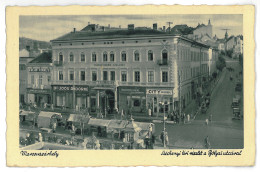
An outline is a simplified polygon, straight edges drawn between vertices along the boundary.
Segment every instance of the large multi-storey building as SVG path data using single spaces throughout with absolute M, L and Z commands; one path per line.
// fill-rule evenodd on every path
M 141 112 L 150 107 L 154 113 L 174 110 L 179 108 L 179 100 L 184 108 L 196 95 L 209 73 L 208 60 L 209 62 L 209 46 L 181 36 L 177 36 L 154 30 L 135 30 L 132 24 L 128 30 L 90 32 L 92 31 L 74 31 L 52 41 L 53 61 L 53 82 L 52 86 L 54 106 L 63 106 L 71 108 L 79 107 L 80 108 L 88 107 L 91 111 L 102 110 L 112 111 L 114 109 L 126 111 L 130 109 L 134 112 Z M 167 102 L 163 109 L 160 105 L 161 102 Z

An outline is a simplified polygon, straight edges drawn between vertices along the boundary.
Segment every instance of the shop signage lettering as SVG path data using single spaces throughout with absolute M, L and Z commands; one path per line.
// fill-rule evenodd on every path
M 155 94 L 156 95 L 172 95 L 173 94 L 172 90 L 163 90 L 151 89 L 147 89 L 146 92 L 147 95 Z
M 74 86 L 76 87 L 70 86 L 54 86 L 53 88 L 54 90 L 63 91 L 88 91 L 88 87 Z
M 29 72 L 50 72 L 50 68 L 46 68 L 45 66 L 45 68 L 39 67 L 30 67 L 32 68 L 28 68 Z
M 34 89 L 31 89 L 27 91 L 30 93 L 50 93 L 50 90 Z
M 117 66 L 117 67 L 121 66 L 125 66 L 125 64 L 118 64 L 112 63 L 114 64 L 94 64 L 94 66 Z

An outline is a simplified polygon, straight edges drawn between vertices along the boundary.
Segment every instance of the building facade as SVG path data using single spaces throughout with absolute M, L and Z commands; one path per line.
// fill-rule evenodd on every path
M 179 36 L 170 35 L 156 31 L 150 31 L 126 30 L 119 32 L 110 32 L 92 33 L 73 30 L 75 31 L 52 41 L 53 61 L 53 68 L 52 99 L 54 106 L 64 106 L 70 108 L 89 108 L 93 113 L 99 110 L 111 112 L 114 110 L 120 110 L 138 112 L 144 112 L 149 108 L 155 113 L 169 112 L 178 109 L 181 95 L 181 106 L 185 107 L 197 93 L 203 82 L 203 77 L 208 76 L 209 69 L 208 65 L 209 55 L 209 47 L 196 41 Z M 161 106 L 162 102 L 166 105 Z
M 43 107 L 45 103 L 46 104 L 52 104 L 52 97 L 51 99 L 52 93 L 51 89 L 52 77 L 52 63 L 51 54 L 49 53 L 44 53 L 39 56 L 27 64 L 27 75 L 28 77 L 27 82 L 28 80 L 27 87 L 27 91 L 28 103 L 32 103 L 37 105 L 39 107 Z
M 28 103 L 27 100 L 27 90 L 26 92 L 27 84 L 27 73 L 28 73 L 27 69 L 27 65 L 30 61 L 34 59 L 34 57 L 30 57 L 29 53 L 30 52 L 25 49 L 19 51 L 19 103 L 24 104 Z

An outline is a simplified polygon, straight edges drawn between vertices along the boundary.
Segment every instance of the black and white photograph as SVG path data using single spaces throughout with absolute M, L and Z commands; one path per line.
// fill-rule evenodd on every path
M 19 145 L 21 150 L 85 150 L 158 149 L 244 149 L 243 78 L 243 14 L 163 14 L 161 15 L 56 15 L 20 15 L 19 20 Z

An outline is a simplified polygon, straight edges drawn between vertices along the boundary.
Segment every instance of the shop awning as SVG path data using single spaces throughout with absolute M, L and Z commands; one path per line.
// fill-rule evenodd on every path
M 24 115 L 25 116 L 34 114 L 36 113 L 31 111 L 27 111 L 21 110 L 23 111 L 20 111 L 19 115 Z
M 52 112 L 42 111 L 39 113 L 39 117 L 42 117 L 51 118 L 55 115 L 56 116 L 62 117 L 61 114 L 61 113 Z
M 70 114 L 69 119 L 68 117 L 68 121 L 75 122 L 79 122 L 79 123 L 83 122 L 84 123 L 88 123 L 88 122 L 90 118 L 89 116 L 78 114 Z
M 137 122 L 132 121 L 128 124 L 127 124 L 125 129 L 123 130 L 127 131 L 136 132 L 140 132 L 142 129 L 135 123 Z
M 95 87 L 91 89 L 94 90 L 107 90 L 111 89 L 112 90 L 116 88 L 114 87 Z
M 143 130 L 149 131 L 150 129 L 151 126 L 153 129 L 154 125 L 155 124 L 151 123 L 137 122 L 135 122 L 137 125 L 139 127 Z
M 111 120 L 108 126 L 108 128 L 115 129 L 121 129 L 125 128 L 128 122 L 125 120 Z
M 110 120 L 98 119 L 94 119 L 90 118 L 88 124 L 88 125 L 97 126 L 108 127 L 108 126 L 110 122 Z

